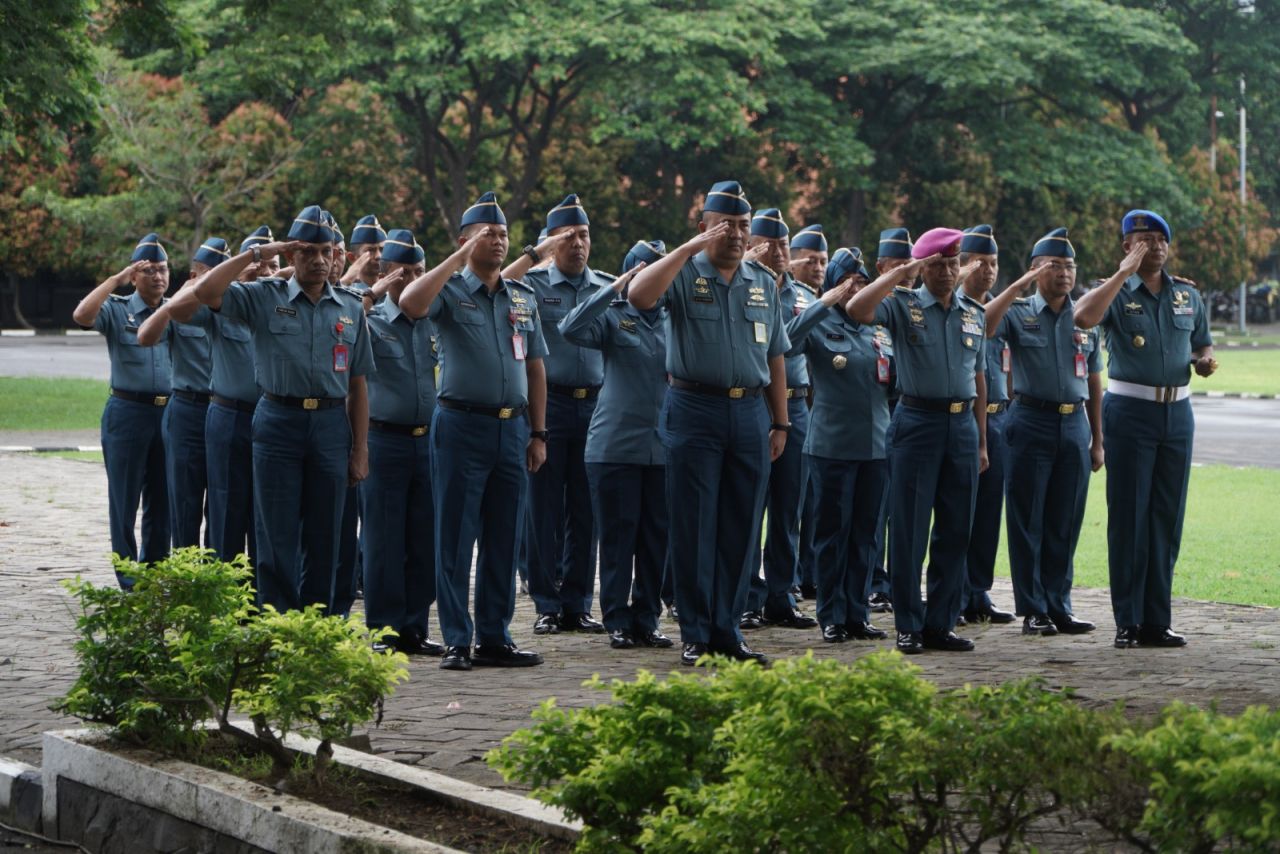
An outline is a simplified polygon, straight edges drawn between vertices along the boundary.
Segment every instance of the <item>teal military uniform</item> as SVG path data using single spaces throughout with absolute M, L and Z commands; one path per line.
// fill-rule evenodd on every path
M 204 325 L 198 322 L 172 323 L 173 331 L 170 342 L 173 365 L 173 398 L 165 410 L 162 426 L 164 437 L 170 506 L 172 543 L 176 547 L 201 545 L 202 524 L 208 532 L 207 470 L 205 430 L 211 385 L 211 339 Z M 211 315 L 207 307 L 201 306 L 196 315 Z

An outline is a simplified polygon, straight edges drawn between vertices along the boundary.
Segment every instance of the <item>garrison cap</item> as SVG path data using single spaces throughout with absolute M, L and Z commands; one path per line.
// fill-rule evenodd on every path
M 722 181 L 714 184 L 709 191 L 704 203 L 703 211 L 731 215 L 742 215 L 751 213 L 751 207 L 739 183 L 735 181 Z
M 791 250 L 803 249 L 827 252 L 828 246 L 821 224 L 813 224 L 800 229 L 793 237 L 790 244 Z
M 865 274 L 865 268 L 862 263 L 860 250 L 841 247 L 831 256 L 824 273 L 823 290 L 827 291 L 837 286 L 843 279 L 861 270 Z
M 1125 214 L 1122 221 L 1122 236 L 1126 236 L 1132 233 L 1157 231 L 1163 233 L 1167 241 L 1171 242 L 1171 230 L 1166 220 L 1157 213 L 1149 210 L 1135 209 Z
M 624 274 L 642 262 L 650 265 L 666 255 L 665 244 L 660 240 L 652 241 L 639 241 L 628 251 L 622 263 L 620 274 Z
M 209 267 L 213 267 L 230 258 L 227 242 L 223 238 L 211 237 L 206 239 L 193 255 L 191 260 L 205 265 Z
M 269 226 L 262 225 L 245 238 L 240 247 L 241 254 L 255 246 L 259 246 L 274 241 L 274 237 Z
M 460 221 L 460 229 L 464 229 L 474 224 L 488 224 L 503 225 L 507 224 L 506 218 L 498 203 L 494 192 L 488 191 L 481 195 L 463 214 Z
M 880 234 L 877 258 L 910 258 L 913 244 L 908 229 L 899 227 L 883 230 Z
M 768 208 L 757 211 L 751 220 L 750 235 L 774 239 L 780 239 L 789 236 L 789 229 L 785 222 L 779 209 L 775 208 Z
M 1031 254 L 1032 259 L 1039 257 L 1052 257 L 1075 258 L 1074 248 L 1068 238 L 1068 230 L 1062 226 L 1052 230 L 1039 239 L 1033 247 Z
M 569 226 L 589 225 L 589 220 L 578 195 L 571 193 L 562 201 L 548 212 L 546 220 L 546 229 L 548 233 L 560 227 Z
M 391 263 L 414 264 L 424 260 L 425 254 L 423 250 L 417 243 L 411 231 L 406 229 L 391 229 L 386 235 L 381 252 L 380 260 Z
M 911 251 L 912 257 L 917 259 L 926 258 L 939 252 L 943 257 L 954 257 L 959 254 L 961 241 L 964 236 L 964 232 L 950 228 L 935 228 L 926 231 L 914 245 Z
M 978 254 L 998 254 L 998 248 L 993 236 L 993 229 L 991 225 L 984 224 L 970 227 L 964 230 L 964 235 L 961 241 L 960 252 Z
M 345 238 L 335 218 L 329 211 L 322 211 L 323 216 L 328 226 L 333 234 L 333 243 L 344 243 Z
M 167 261 L 168 257 L 157 233 L 150 233 L 141 238 L 134 250 L 131 257 L 131 263 L 142 261 Z
M 289 240 L 296 240 L 316 244 L 334 242 L 335 238 L 333 231 L 327 220 L 332 218 L 317 205 L 311 205 L 304 208 L 293 221 L 288 234 Z
M 350 241 L 350 245 L 369 244 L 376 244 L 384 242 L 388 237 L 387 233 L 382 227 L 373 213 L 359 219 L 353 229 Z

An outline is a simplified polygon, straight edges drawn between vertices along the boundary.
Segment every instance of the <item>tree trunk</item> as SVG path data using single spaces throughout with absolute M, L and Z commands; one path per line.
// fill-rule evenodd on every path
M 20 299 L 21 295 L 21 279 L 11 270 L 7 275 L 7 285 L 4 296 L 9 300 L 9 311 L 14 328 L 31 329 L 33 328 L 22 312 Z
M 860 241 L 865 224 L 867 201 L 867 191 L 862 189 L 855 189 L 850 192 L 847 203 L 845 223 L 840 235 L 840 246 L 860 246 L 868 257 L 874 254 L 869 247 L 863 246 Z

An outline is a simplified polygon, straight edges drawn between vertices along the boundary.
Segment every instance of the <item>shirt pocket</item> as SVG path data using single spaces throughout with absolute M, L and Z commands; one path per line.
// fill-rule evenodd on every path
M 185 338 L 202 339 L 207 337 L 205 329 L 201 327 L 184 324 L 178 324 L 176 327 L 177 334 Z
M 1043 333 L 1031 333 L 1021 332 L 1017 338 L 1017 344 L 1022 347 L 1037 349 L 1048 347 L 1048 337 Z
M 484 325 L 485 321 L 485 317 L 478 308 L 467 308 L 459 305 L 450 312 L 454 320 L 458 323 L 468 327 L 475 327 Z
M 239 342 L 249 342 L 251 339 L 251 333 L 248 327 L 237 323 L 224 323 L 219 326 L 219 333 L 226 339 Z
M 116 341 L 118 346 L 116 351 L 119 359 L 129 362 L 141 362 L 145 360 L 143 350 L 137 339 L 137 327 L 126 327 L 120 329 L 116 334 Z
M 385 359 L 402 359 L 405 354 L 404 348 L 400 341 L 394 338 L 389 338 L 375 337 L 372 343 L 372 349 L 376 360 Z
M 285 315 L 275 315 L 270 317 L 268 324 L 268 328 L 271 333 L 275 335 L 301 335 L 302 327 L 301 321 L 296 317 Z
M 1137 315 L 1123 315 L 1121 322 L 1121 327 L 1123 331 L 1130 334 L 1141 333 L 1146 333 L 1149 328 L 1149 322 L 1146 314 L 1139 314 Z
M 1174 327 L 1181 330 L 1193 330 L 1195 326 L 1195 319 L 1194 315 L 1189 315 L 1175 314 L 1172 319 Z
M 932 331 L 927 327 L 922 327 L 908 326 L 903 335 L 895 336 L 895 341 L 900 343 L 904 340 L 907 345 L 911 347 L 927 347 L 932 345 L 934 336 Z
M 721 306 L 715 302 L 700 302 L 691 299 L 687 304 L 688 327 L 691 337 L 695 340 L 707 342 L 715 342 L 721 339 Z

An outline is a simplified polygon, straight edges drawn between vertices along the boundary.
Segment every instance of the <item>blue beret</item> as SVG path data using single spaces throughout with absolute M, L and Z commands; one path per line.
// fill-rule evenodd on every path
M 751 221 L 750 235 L 774 239 L 778 239 L 788 237 L 789 229 L 785 222 L 779 209 L 775 208 L 768 208 L 756 212 Z
M 751 213 L 751 207 L 743 192 L 740 184 L 735 181 L 722 181 L 714 184 L 708 193 L 704 204 L 703 211 L 731 215 L 742 215 Z
M 910 258 L 913 245 L 909 232 L 906 228 L 892 228 L 881 231 L 877 254 L 877 258 L 901 258 L 906 259 Z
M 333 243 L 344 243 L 344 235 L 339 227 L 335 217 L 328 211 L 322 211 L 323 218 L 333 234 Z
M 262 225 L 245 238 L 240 247 L 239 251 L 242 253 L 254 247 L 274 241 L 274 237 L 269 226 Z
M 795 234 L 791 241 L 790 246 L 792 250 L 800 249 L 822 251 L 827 251 L 828 245 L 822 230 L 823 226 L 819 224 L 813 224 L 803 228 Z
M 327 221 L 327 214 L 317 205 L 311 205 L 304 208 L 298 215 L 293 222 L 288 233 L 288 239 L 317 244 L 334 242 L 334 234 Z
M 1052 230 L 1039 239 L 1034 246 L 1031 253 L 1031 258 L 1042 257 L 1052 257 L 1075 258 L 1074 248 L 1068 238 L 1068 229 L 1060 227 Z
M 384 242 L 387 238 L 387 234 L 378 221 L 376 215 L 370 214 L 359 219 L 353 229 L 350 241 L 351 245 L 368 244 L 376 244 Z
M 473 224 L 507 224 L 506 217 L 498 204 L 495 193 L 490 191 L 481 195 L 463 214 L 460 221 L 460 229 L 464 229 Z
M 141 261 L 167 261 L 168 257 L 157 233 L 149 233 L 139 241 L 132 254 L 130 263 Z
M 425 259 L 425 253 L 417 243 L 411 231 L 406 229 L 391 229 L 386 235 L 380 257 L 382 261 L 405 264 L 415 264 Z
M 231 257 L 225 240 L 217 237 L 211 237 L 206 239 L 192 257 L 192 261 L 204 264 L 210 267 L 214 267 Z
M 1163 233 L 1167 241 L 1171 242 L 1171 230 L 1166 220 L 1157 213 L 1147 210 L 1135 209 L 1126 213 L 1122 221 L 1122 236 L 1137 232 L 1143 232 L 1158 231 Z
M 651 264 L 662 258 L 666 252 L 664 243 L 660 240 L 652 241 L 639 241 L 628 251 L 622 263 L 620 274 L 624 274 L 642 262 Z
M 831 256 L 825 270 L 823 284 L 824 291 L 834 288 L 846 277 L 856 272 L 862 272 L 865 276 L 866 270 L 862 263 L 860 250 L 841 247 Z
M 959 251 L 963 253 L 986 254 L 998 254 L 998 248 L 993 236 L 992 226 L 985 224 L 965 229 Z
M 561 203 L 548 212 L 546 220 L 546 229 L 548 233 L 560 227 L 569 226 L 589 225 L 589 220 L 579 198 L 576 194 L 568 194 Z

